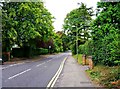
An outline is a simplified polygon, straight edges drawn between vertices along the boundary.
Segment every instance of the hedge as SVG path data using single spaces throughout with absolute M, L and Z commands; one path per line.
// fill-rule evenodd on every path
M 12 53 L 11 53 L 13 57 L 19 57 L 17 58 L 24 57 L 31 57 L 43 54 L 47 54 L 48 53 L 48 49 L 40 48 L 35 48 L 26 47 L 22 48 L 14 48 L 12 49 Z
M 43 48 L 39 48 L 38 47 L 37 52 L 38 55 L 43 54 L 47 54 L 48 53 L 48 49 Z

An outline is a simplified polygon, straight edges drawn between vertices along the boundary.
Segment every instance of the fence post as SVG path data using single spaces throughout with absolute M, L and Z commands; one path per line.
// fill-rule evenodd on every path
M 10 52 L 3 52 L 3 54 L 5 57 L 6 58 L 2 60 L 6 61 L 10 61 Z
M 86 55 L 84 53 L 82 56 L 82 61 L 83 65 L 86 65 Z

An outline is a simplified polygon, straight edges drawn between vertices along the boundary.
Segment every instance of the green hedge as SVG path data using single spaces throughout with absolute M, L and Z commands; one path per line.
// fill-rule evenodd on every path
M 70 48 L 72 52 L 73 56 L 75 54 L 77 54 L 76 48 L 76 44 L 75 43 L 71 45 Z
M 13 57 L 19 57 L 17 58 L 24 57 L 32 57 L 36 55 L 36 53 L 35 49 L 29 47 L 26 47 L 22 48 L 14 48 L 12 49 L 12 53 L 11 53 Z
M 48 53 L 48 49 L 41 48 L 37 48 L 37 53 L 38 55 L 43 54 L 47 54 Z
M 13 48 L 12 51 L 12 56 L 15 57 L 19 57 L 17 58 L 24 57 L 31 57 L 43 54 L 47 54 L 48 53 L 48 49 L 40 48 L 35 48 L 25 47 L 23 48 Z
M 93 42 L 92 40 L 89 40 L 84 43 L 86 44 L 80 45 L 79 46 L 79 52 L 80 54 L 84 54 L 88 56 L 92 55 L 93 49 L 94 49 Z
M 120 28 L 119 30 L 120 26 L 119 24 L 120 20 L 120 17 L 117 16 L 120 15 L 119 11 L 118 10 L 120 5 L 119 3 L 115 3 L 109 2 L 111 3 L 102 2 L 98 2 L 98 8 L 96 9 L 101 9 L 101 12 L 100 10 L 99 14 L 93 22 L 91 22 L 91 37 L 92 41 L 88 41 L 83 45 L 85 46 L 80 46 L 79 48 L 80 52 L 81 52 L 87 55 L 92 55 L 93 57 L 94 64 L 95 63 L 97 63 L 109 66 L 113 66 L 120 65 Z

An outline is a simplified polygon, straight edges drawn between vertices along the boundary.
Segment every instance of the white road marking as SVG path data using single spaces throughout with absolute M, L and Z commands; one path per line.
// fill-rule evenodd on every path
M 35 66 L 38 67 L 46 63 L 44 62 Z
M 60 65 L 60 66 L 56 73 L 48 84 L 46 89 L 49 89 L 49 87 L 53 87 L 55 84 L 63 68 L 65 61 L 67 58 L 68 57 L 65 57 L 61 64 Z
M 38 67 L 46 63 L 44 62 L 35 66 Z M 47 60 L 49 61 L 45 61 L 48 62 L 53 61 L 51 60 Z
M 35 66 L 38 67 L 42 65 L 40 64 L 38 65 Z
M 49 62 L 53 60 L 51 60 L 46 61 Z
M 21 63 L 13 64 L 6 67 L 2 67 L 2 69 L 4 69 L 12 67 L 18 65 L 24 64 L 24 62 Z
M 8 79 L 12 79 L 22 74 L 31 70 L 32 69 L 28 69 L 24 71 L 15 75 L 8 78 Z
M 45 64 L 45 63 L 44 61 L 41 65 Z
M 46 68 L 48 66 L 43 66 Z
M 64 66 L 65 60 L 66 62 L 67 56 L 63 61 L 61 65 L 61 70 L 60 68 L 59 72 L 53 82 L 51 86 L 52 87 L 54 87 L 55 84 L 62 71 Z

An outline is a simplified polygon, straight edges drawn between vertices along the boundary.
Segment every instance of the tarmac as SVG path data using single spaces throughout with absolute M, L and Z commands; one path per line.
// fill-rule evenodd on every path
M 89 67 L 87 66 L 83 66 L 78 64 L 76 60 L 70 55 L 67 59 L 65 63 L 64 67 L 61 74 L 60 75 L 54 87 L 82 87 L 82 89 L 85 88 L 85 89 L 88 88 L 89 89 L 90 88 L 94 89 L 92 88 L 97 89 L 94 87 L 98 87 L 98 85 L 93 84 L 91 80 L 89 78 L 85 72 L 85 70 L 89 69 Z

